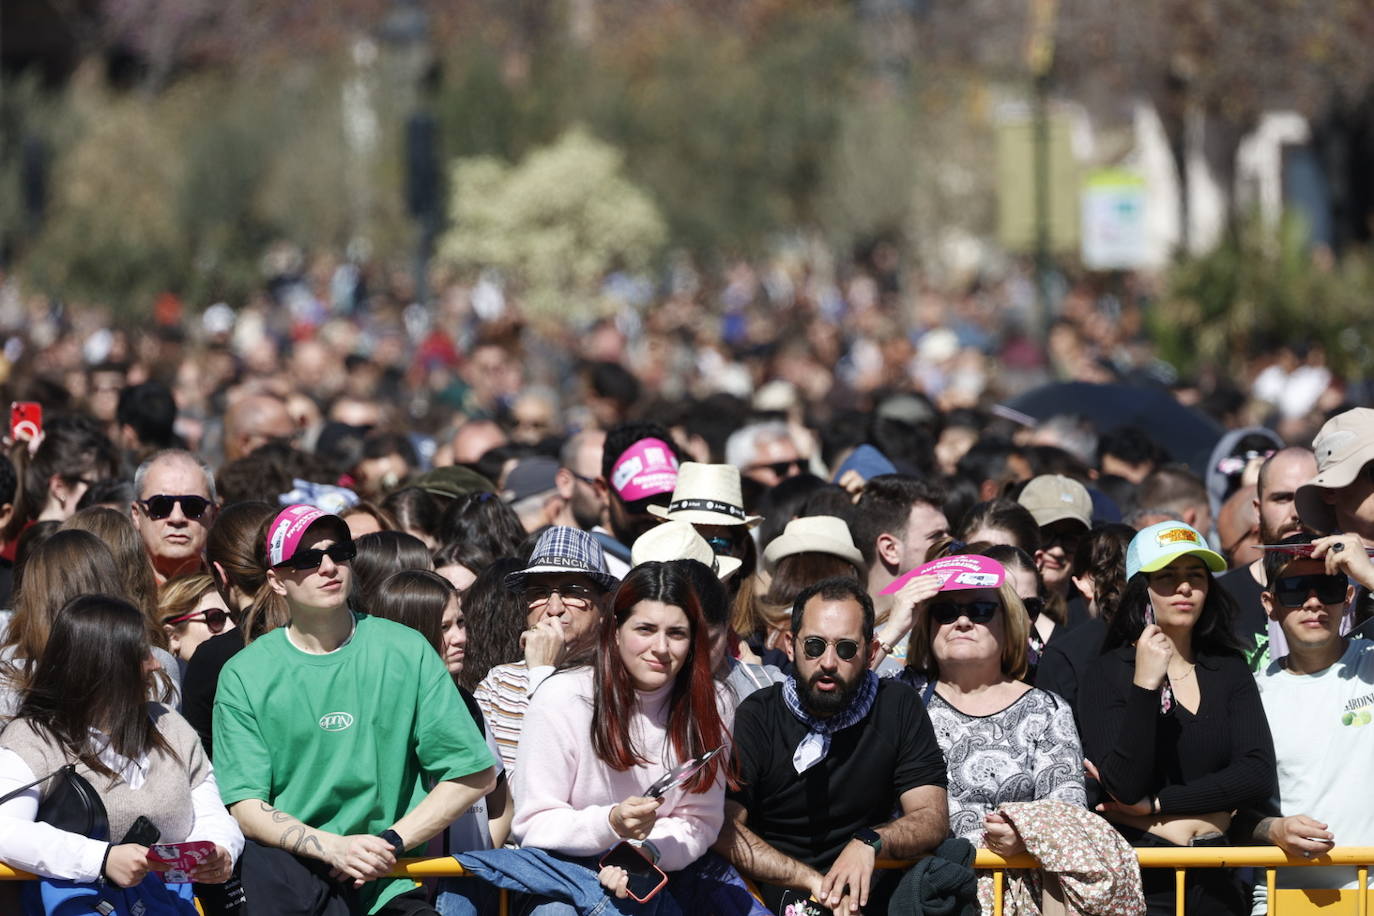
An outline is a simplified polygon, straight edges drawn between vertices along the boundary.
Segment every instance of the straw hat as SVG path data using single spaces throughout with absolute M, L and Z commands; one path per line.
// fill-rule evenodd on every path
M 688 521 L 675 520 L 665 522 L 640 535 L 633 545 L 631 557 L 633 567 L 652 561 L 665 562 L 686 559 L 697 560 L 713 570 L 719 579 L 725 581 L 741 568 L 742 562 L 739 558 L 715 554 L 710 546 Z
M 745 525 L 752 528 L 762 521 L 762 516 L 747 516 L 743 507 L 739 469 L 731 465 L 684 462 L 678 469 L 677 481 L 668 507 L 650 505 L 646 511 L 660 518 L 689 522 L 694 524 L 730 526 Z
M 777 563 L 785 557 L 808 552 L 826 553 L 845 559 L 862 571 L 865 565 L 862 555 L 855 545 L 848 527 L 842 519 L 832 516 L 810 516 L 795 519 L 788 523 L 782 534 L 771 542 L 764 551 L 765 565 L 769 572 L 776 568 Z

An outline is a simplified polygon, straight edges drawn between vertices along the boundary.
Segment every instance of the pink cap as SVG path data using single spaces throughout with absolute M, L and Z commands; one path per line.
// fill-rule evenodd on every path
M 626 502 L 632 502 L 674 491 L 678 473 L 678 462 L 672 449 L 662 440 L 655 438 L 646 438 L 635 443 L 621 455 L 612 468 L 611 483 L 618 495 Z
M 339 528 L 346 532 L 348 528 L 341 518 L 310 505 L 299 504 L 286 507 L 273 520 L 267 531 L 266 542 L 269 566 L 278 566 L 292 557 L 308 529 L 317 522 L 328 519 L 337 524 Z
M 981 555 L 958 555 L 937 559 L 922 565 L 899 577 L 882 590 L 881 594 L 894 594 L 913 578 L 926 575 L 936 575 L 941 577 L 940 591 L 986 588 L 997 588 L 1005 581 L 1006 575 L 1004 567 L 996 561 Z

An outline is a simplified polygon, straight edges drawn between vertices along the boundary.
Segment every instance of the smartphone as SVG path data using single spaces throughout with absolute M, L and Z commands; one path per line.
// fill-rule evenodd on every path
M 639 847 L 628 841 L 622 841 L 606 853 L 600 861 L 601 867 L 616 866 L 624 869 L 629 877 L 627 890 L 631 899 L 641 903 L 649 901 L 667 884 L 668 876 L 642 852 Z
M 157 844 L 150 846 L 147 855 L 148 860 L 171 866 L 163 875 L 164 881 L 171 883 L 186 883 L 192 881 L 190 873 L 214 853 L 215 843 L 208 841 L 189 842 L 168 844 Z
M 16 401 L 11 403 L 11 411 L 9 433 L 11 441 L 31 441 L 41 437 L 43 425 L 42 413 L 42 406 L 39 402 L 23 401 Z
M 133 823 L 121 841 L 121 844 L 133 843 L 145 846 L 152 846 L 160 837 L 160 829 L 145 816 L 141 814 Z

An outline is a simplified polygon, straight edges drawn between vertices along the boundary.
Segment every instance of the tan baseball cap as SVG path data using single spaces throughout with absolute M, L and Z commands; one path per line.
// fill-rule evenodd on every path
M 1340 489 L 1354 482 L 1365 465 L 1374 460 L 1374 409 L 1359 407 L 1340 414 L 1325 423 L 1313 441 L 1313 448 L 1318 468 L 1317 476 L 1298 488 L 1294 497 L 1300 520 L 1315 531 L 1325 534 L 1334 530 L 1336 523 L 1334 508 L 1324 501 L 1322 490 Z
M 1040 475 L 1029 481 L 1023 489 L 1018 499 L 1019 503 L 1032 514 L 1038 526 L 1043 527 L 1065 519 L 1070 519 L 1079 522 L 1086 527 L 1091 527 L 1092 503 L 1089 493 L 1081 483 L 1063 475 Z

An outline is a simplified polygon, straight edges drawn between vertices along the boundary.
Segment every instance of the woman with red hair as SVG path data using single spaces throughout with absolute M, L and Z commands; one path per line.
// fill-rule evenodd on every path
M 686 782 L 657 798 L 645 796 L 646 788 L 682 762 L 714 750 L 729 740 L 724 710 L 729 708 L 712 677 L 708 629 L 683 564 L 691 561 L 650 562 L 634 568 L 622 582 L 602 623 L 594 665 L 570 669 L 546 680 L 533 697 L 526 715 L 512 789 L 516 801 L 512 835 L 522 845 L 578 861 L 596 872 L 601 855 L 626 839 L 642 844 L 641 850 L 668 873 L 685 869 L 708 851 L 722 824 L 728 753 L 718 754 Z M 625 897 L 628 875 L 620 868 L 599 869 L 599 878 L 609 894 Z M 532 911 L 541 914 L 575 912 L 580 909 L 552 899 Z

